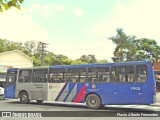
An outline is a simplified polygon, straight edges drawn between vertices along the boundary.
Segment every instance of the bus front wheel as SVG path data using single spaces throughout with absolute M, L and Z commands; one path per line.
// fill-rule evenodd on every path
M 27 92 L 24 92 L 20 93 L 20 102 L 24 104 L 30 103 L 29 102 L 29 96 Z
M 95 94 L 89 94 L 86 98 L 86 104 L 89 109 L 97 109 L 101 107 L 101 100 L 99 96 Z

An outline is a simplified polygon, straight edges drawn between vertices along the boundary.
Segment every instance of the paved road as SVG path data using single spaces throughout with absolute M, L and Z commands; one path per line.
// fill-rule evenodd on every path
M 86 108 L 84 104 L 79 104 L 67 103 L 67 104 L 56 102 L 45 102 L 41 104 L 37 104 L 35 101 L 31 101 L 30 104 L 22 104 L 16 99 L 8 99 L 0 101 L 0 111 L 54 111 L 61 111 L 67 112 L 68 111 L 74 111 L 71 113 L 76 114 L 78 110 L 79 111 L 83 111 L 87 113 L 89 111 L 105 111 L 106 113 L 106 114 L 111 111 L 118 111 L 121 113 L 123 113 L 125 111 L 150 111 L 148 112 L 160 111 L 160 107 L 156 106 L 142 105 L 110 105 L 106 106 L 102 109 L 96 110 L 90 110 Z M 82 117 L 84 118 L 76 117 L 77 118 L 73 117 L 71 118 L 73 119 L 79 120 L 83 119 L 83 120 L 87 119 L 86 120 L 90 119 L 95 120 L 93 119 L 97 120 L 97 119 L 97 117 Z M 121 117 L 115 117 L 114 120 L 120 120 L 126 118 L 127 120 L 130 119 L 134 119 L 134 116 L 133 118 L 131 117 L 128 118 L 124 116 L 123 118 Z M 100 117 L 99 119 L 105 119 L 112 120 L 112 117 Z M 36 118 L 32 118 L 32 119 L 37 120 L 46 120 L 46 118 Z M 69 120 L 72 119 L 68 117 L 65 117 L 65 120 Z M 10 120 L 10 118 L 2 118 L 5 120 Z M 63 118 L 58 117 L 58 119 L 62 119 L 64 120 L 64 118 Z M 11 119 L 18 120 L 20 119 L 14 118 Z M 155 117 L 154 120 L 156 119 L 158 120 L 159 118 Z M 153 118 L 149 117 L 151 118 L 146 118 L 150 120 Z M 47 118 L 48 119 L 50 120 L 51 119 L 53 120 L 53 118 Z M 63 112 L 62 112 L 62 117 L 64 116 Z M 23 120 L 26 119 L 28 118 L 23 118 Z M 137 117 L 136 117 L 137 119 L 139 118 Z M 147 119 L 145 118 L 147 117 L 145 117 L 143 118 Z M 140 119 L 142 119 L 141 117 Z M 0 119 L 1 120 L 1 117 Z
M 76 103 L 71 103 L 53 102 L 44 102 L 40 104 L 39 105 L 36 101 L 32 101 L 28 104 L 21 104 L 18 99 L 7 99 L 5 100 L 1 100 L 0 103 L 0 111 L 32 111 L 90 111 L 90 109 L 87 109 L 85 105 L 86 104 Z M 95 111 L 111 111 L 116 110 L 120 111 L 127 110 L 125 111 L 129 110 L 134 111 L 138 110 L 145 111 L 160 111 L 160 106 L 142 105 L 107 105 L 103 108 Z

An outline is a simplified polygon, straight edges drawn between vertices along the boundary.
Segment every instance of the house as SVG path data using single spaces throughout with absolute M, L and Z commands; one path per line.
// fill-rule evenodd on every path
M 160 70 L 160 61 L 156 62 L 154 62 L 154 71 Z
M 0 53 L 0 87 L 4 87 L 5 80 L 6 76 L 7 69 L 10 68 L 14 67 L 15 68 L 29 67 L 33 67 L 33 59 L 30 57 L 21 52 L 22 51 L 16 50 L 12 50 L 14 51 L 11 51 Z
M 19 50 L 15 50 L 13 51 L 12 51 L 0 53 L 0 66 L 13 67 L 17 68 L 28 67 L 33 67 L 33 59 L 30 57 L 26 55 L 20 51 Z

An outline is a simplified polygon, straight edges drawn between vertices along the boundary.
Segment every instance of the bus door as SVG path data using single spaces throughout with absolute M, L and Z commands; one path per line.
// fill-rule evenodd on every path
M 16 78 L 17 74 L 16 76 L 17 71 L 8 71 L 6 78 L 5 92 L 5 97 L 8 98 L 15 98 L 15 94 L 16 84 L 16 80 L 17 76 Z

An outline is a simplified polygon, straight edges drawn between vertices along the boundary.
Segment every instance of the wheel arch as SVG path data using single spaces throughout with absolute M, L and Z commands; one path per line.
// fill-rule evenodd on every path
M 29 93 L 25 90 L 21 90 L 18 94 L 18 98 L 20 98 L 20 94 L 24 92 L 26 92 L 28 95 L 30 99 Z

